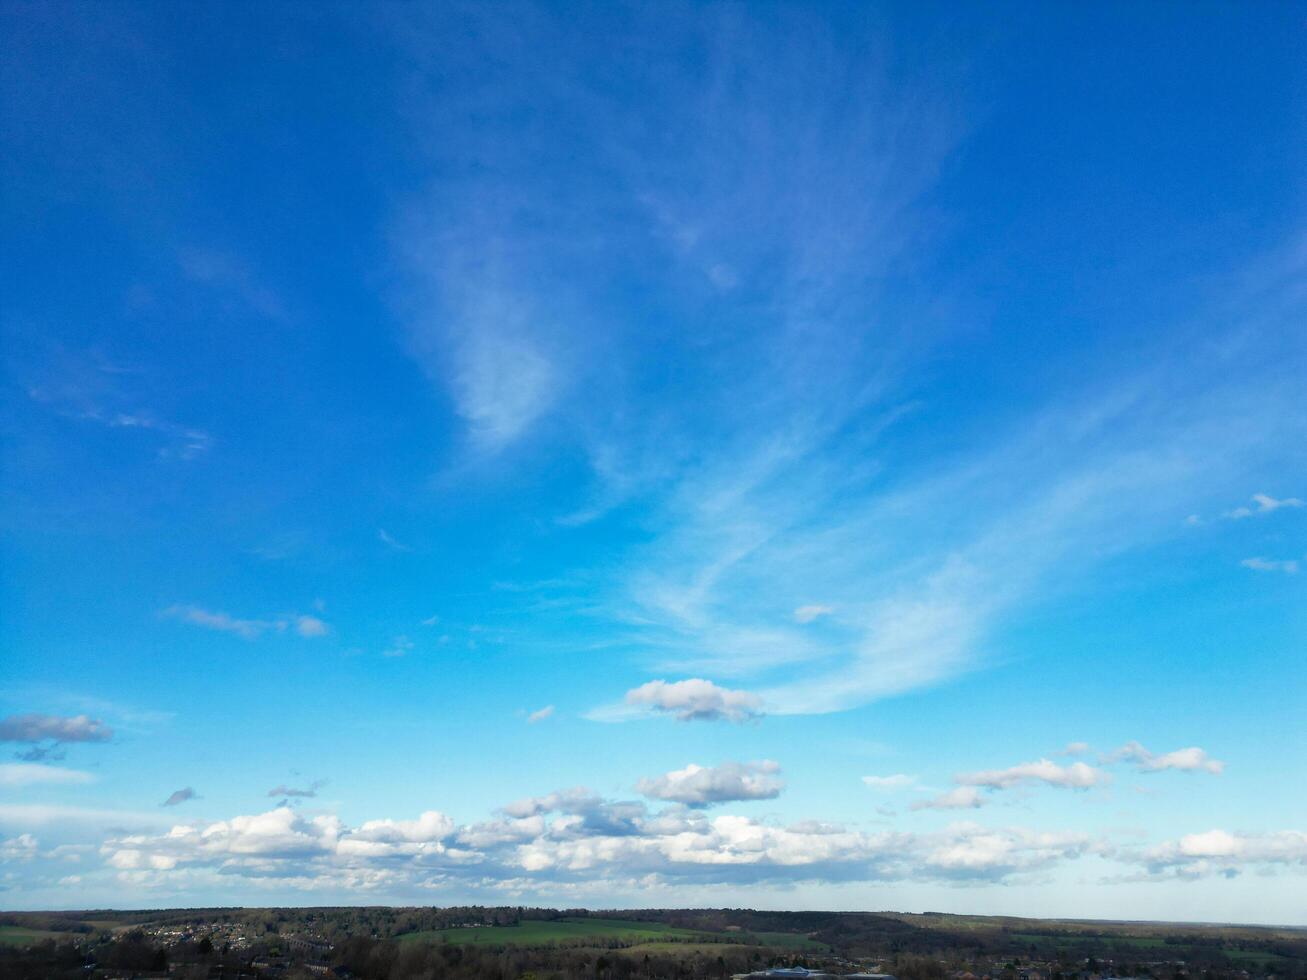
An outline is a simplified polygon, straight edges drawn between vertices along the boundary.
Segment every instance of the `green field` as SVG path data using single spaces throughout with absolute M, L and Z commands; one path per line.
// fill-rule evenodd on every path
M 72 933 L 33 929 L 19 926 L 0 925 L 0 945 L 16 946 L 25 947 L 47 939 L 65 939 L 76 938 L 79 934 Z
M 1274 963 L 1291 959 L 1276 952 L 1238 949 L 1222 949 L 1221 952 L 1227 957 L 1234 961 Z
M 485 926 L 431 930 L 404 934 L 395 938 L 402 942 L 447 942 L 459 944 L 476 944 L 534 946 L 591 940 L 617 940 L 631 944 L 655 940 L 692 940 L 705 934 L 672 927 L 663 923 L 593 918 L 529 920 L 511 926 Z
M 622 954 L 634 957 L 645 955 L 665 954 L 698 955 L 714 957 L 728 953 L 737 953 L 754 947 L 736 942 L 693 942 L 650 941 L 636 944 L 617 951 Z

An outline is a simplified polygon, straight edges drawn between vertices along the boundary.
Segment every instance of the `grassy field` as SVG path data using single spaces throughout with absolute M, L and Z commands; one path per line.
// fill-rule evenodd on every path
M 561 942 L 583 942 L 589 940 L 618 940 L 634 944 L 654 940 L 694 939 L 704 934 L 672 927 L 663 923 L 593 918 L 551 920 L 529 920 L 513 926 L 489 926 L 432 930 L 404 934 L 396 938 L 402 942 L 447 942 L 461 944 L 495 944 L 529 946 L 549 945 Z
M 615 951 L 621 954 L 634 957 L 662 954 L 699 955 L 710 957 L 762 948 L 736 942 L 685 942 L 651 941 L 637 944 Z
M 18 926 L 0 925 L 0 945 L 17 946 L 28 946 L 47 939 L 77 938 L 78 934 L 34 929 Z

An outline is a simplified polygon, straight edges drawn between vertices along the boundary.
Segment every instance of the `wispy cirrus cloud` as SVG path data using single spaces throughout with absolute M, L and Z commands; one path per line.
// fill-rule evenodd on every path
M 49 411 L 69 420 L 97 425 L 108 429 L 152 435 L 157 446 L 156 454 L 159 459 L 193 460 L 208 452 L 216 442 L 210 433 L 198 427 L 174 421 L 150 406 L 163 400 L 153 389 L 156 385 L 145 370 L 120 363 L 97 350 L 79 351 L 60 348 L 46 352 L 38 367 L 20 369 L 20 373 L 32 375 L 26 386 L 29 398 Z
M 1266 572 L 1279 572 L 1292 575 L 1299 571 L 1300 563 L 1298 559 L 1285 559 L 1279 560 L 1260 557 L 1252 557 L 1241 561 L 1240 565 L 1251 570 Z
M 163 610 L 159 615 L 209 630 L 231 633 L 246 640 L 257 639 L 266 633 L 284 633 L 291 631 L 305 638 L 318 638 L 330 633 L 330 626 L 318 617 L 311 615 L 296 615 L 265 619 L 242 618 L 231 615 L 224 611 L 216 611 L 193 605 L 177 604 Z
M 398 541 L 384 528 L 378 528 L 378 540 L 383 544 L 395 551 L 402 552 L 411 552 L 413 549 L 409 546 Z
M 1222 516 L 1231 519 L 1238 520 L 1271 513 L 1284 508 L 1294 509 L 1304 507 L 1304 501 L 1295 497 L 1290 497 L 1278 499 L 1266 493 L 1257 493 L 1252 495 L 1252 506 L 1242 505 L 1226 512 Z
M 794 621 L 804 624 L 810 623 L 821 617 L 831 615 L 835 610 L 831 606 L 816 604 L 800 606 L 794 610 Z
M 0 788 L 9 789 L 47 785 L 73 785 L 89 783 L 96 778 L 89 772 L 58 767 L 37 763 L 0 763 Z

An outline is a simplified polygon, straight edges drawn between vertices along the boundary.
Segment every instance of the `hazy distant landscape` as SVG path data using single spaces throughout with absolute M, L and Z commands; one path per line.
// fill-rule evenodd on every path
M 387 980 L 434 977 L 626 980 L 630 978 L 717 978 L 799 968 L 835 976 L 883 974 L 902 980 L 1102 980 L 1113 976 L 1160 980 L 1233 980 L 1252 977 L 1288 979 L 1307 976 L 1307 928 L 1064 920 L 935 914 L 755 911 L 744 909 L 616 910 L 598 912 L 513 907 L 407 908 L 346 908 L 210 909 L 7 913 L 0 916 L 0 966 L 4 976 L 351 977 Z

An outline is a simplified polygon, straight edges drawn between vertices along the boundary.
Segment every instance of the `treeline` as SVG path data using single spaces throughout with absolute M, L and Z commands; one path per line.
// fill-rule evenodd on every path
M 685 951 L 661 951 L 654 953 L 607 951 L 568 946 L 526 947 L 493 947 L 468 945 L 403 943 L 355 937 L 336 950 L 336 964 L 363 980 L 563 980 L 723 980 L 735 973 L 743 973 L 778 965 L 805 964 L 815 969 L 835 965 L 824 957 L 766 956 L 755 949 L 704 952 L 688 946 Z
M 24 949 L 0 946 L 0 978 L 7 980 L 60 980 L 64 978 L 83 977 L 96 970 L 110 970 L 131 973 L 165 971 L 169 964 L 169 952 L 151 941 L 138 931 L 133 931 L 123 936 L 89 945 L 49 940 Z

